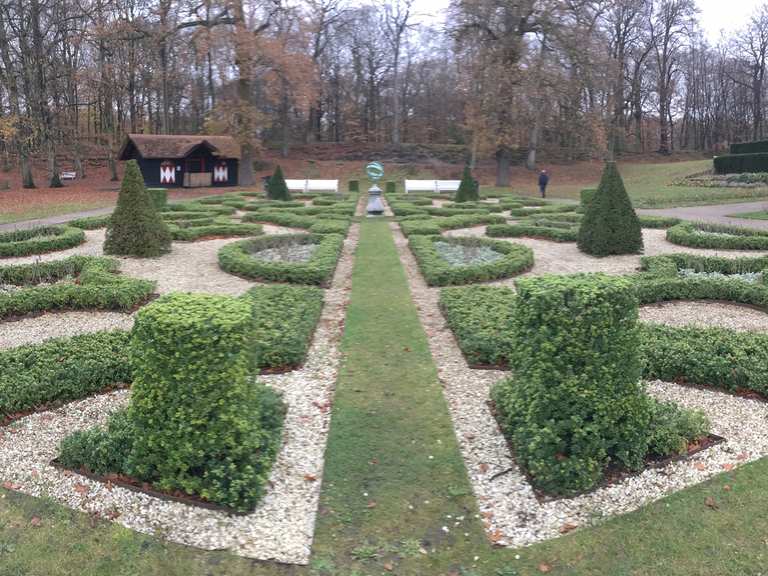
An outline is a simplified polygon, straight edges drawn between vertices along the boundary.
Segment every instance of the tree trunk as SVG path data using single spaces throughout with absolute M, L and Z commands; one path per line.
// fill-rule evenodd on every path
M 36 187 L 31 169 L 31 165 L 27 151 L 22 146 L 19 152 L 20 158 L 20 164 L 22 179 L 22 187 L 25 189 L 35 189 Z
M 496 181 L 495 185 L 498 187 L 508 187 L 510 183 L 510 177 L 511 155 L 510 150 L 505 146 L 500 146 L 497 150 L 495 155 L 496 157 L 497 168 L 496 173 Z

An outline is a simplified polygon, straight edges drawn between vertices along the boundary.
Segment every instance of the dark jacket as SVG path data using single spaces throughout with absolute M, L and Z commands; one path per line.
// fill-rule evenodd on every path
M 539 186 L 545 186 L 548 184 L 549 180 L 549 175 L 545 173 L 540 173 L 538 183 L 539 181 Z

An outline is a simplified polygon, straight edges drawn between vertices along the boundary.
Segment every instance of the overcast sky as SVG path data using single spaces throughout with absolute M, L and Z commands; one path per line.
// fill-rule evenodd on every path
M 756 8 L 768 0 L 696 0 L 700 9 L 699 20 L 711 42 L 716 42 L 719 38 L 722 29 L 727 35 L 745 24 L 750 16 Z M 442 13 L 449 4 L 449 0 L 416 0 L 417 11 L 421 14 L 427 15 L 432 19 L 442 20 Z

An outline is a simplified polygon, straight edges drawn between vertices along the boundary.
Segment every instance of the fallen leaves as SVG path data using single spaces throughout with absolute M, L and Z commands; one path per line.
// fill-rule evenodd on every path
M 30 520 L 30 525 L 34 527 L 38 527 L 42 526 L 42 520 L 41 518 L 37 516 L 33 516 Z
M 89 487 L 83 484 L 78 482 L 79 483 L 76 483 L 74 487 L 74 491 L 83 496 L 87 495 L 89 493 L 90 489 Z
M 566 534 L 578 528 L 578 525 L 571 523 L 566 522 L 566 523 L 561 526 L 559 530 L 560 534 Z
M 539 572 L 543 573 L 547 573 L 551 572 L 552 568 L 552 566 L 547 563 L 539 563 L 538 568 Z
M 734 465 L 730 463 L 724 463 L 726 464 L 722 464 L 722 466 L 723 470 L 727 471 L 731 471 L 734 467 Z
M 304 480 L 307 482 L 313 482 L 317 481 L 317 477 L 313 474 L 305 474 L 304 476 Z
M 700 471 L 705 471 L 706 469 L 706 465 L 702 462 L 696 462 L 694 465 L 695 468 Z
M 22 487 L 21 486 L 17 484 L 15 484 L 9 481 L 5 481 L 4 483 L 3 481 L 2 487 L 8 490 L 18 490 Z
M 710 508 L 716 511 L 719 507 L 714 498 L 710 496 L 708 496 L 705 500 L 705 505 Z

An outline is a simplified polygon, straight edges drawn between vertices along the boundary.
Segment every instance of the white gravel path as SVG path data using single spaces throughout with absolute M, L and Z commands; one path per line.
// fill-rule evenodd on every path
M 159 536 L 171 541 L 205 549 L 226 549 L 244 557 L 303 565 L 309 562 L 322 477 L 325 447 L 340 356 L 339 345 L 350 288 L 353 257 L 359 235 L 359 225 L 351 227 L 330 288 L 325 291 L 325 304 L 305 365 L 300 369 L 286 374 L 259 376 L 260 380 L 282 392 L 288 407 L 282 446 L 270 477 L 268 492 L 255 511 L 247 516 L 229 516 L 225 513 L 163 500 L 122 488 L 111 486 L 51 467 L 50 461 L 56 457 L 61 439 L 75 431 L 105 423 L 111 412 L 127 404 L 130 391 L 119 391 L 71 403 L 59 409 L 31 415 L 0 430 L 0 483 L 34 496 L 48 496 L 72 508 L 99 514 L 134 530 Z M 157 259 L 121 259 L 123 273 L 158 280 L 161 292 L 172 290 L 208 291 L 225 294 L 239 294 L 253 284 L 223 273 L 214 265 L 218 247 L 232 240 L 213 240 L 195 243 L 175 243 L 172 253 Z M 48 315 L 39 318 L 42 325 Z
M 725 328 L 738 331 L 761 332 L 768 332 L 768 313 L 752 307 L 722 302 L 692 301 L 672 301 L 641 306 L 639 310 L 639 317 L 641 321 L 680 327 L 689 326 Z
M 131 314 L 116 312 L 101 312 L 74 311 L 72 312 L 53 312 L 34 317 L 30 317 L 15 321 L 0 322 L 0 349 L 6 349 L 24 345 L 38 343 L 51 338 L 68 337 L 86 333 L 109 330 L 131 330 L 135 317 Z
M 703 451 L 686 460 L 658 469 L 648 469 L 639 475 L 579 497 L 540 503 L 534 495 L 532 488 L 512 459 L 507 444 L 487 405 L 491 386 L 509 374 L 498 371 L 469 369 L 438 307 L 439 290 L 427 287 L 399 227 L 392 223 L 395 239 L 421 321 L 427 334 L 432 355 L 437 365 L 439 378 L 444 388 L 456 434 L 482 515 L 489 539 L 499 545 L 522 546 L 556 537 L 574 527 L 586 526 L 605 517 L 633 510 L 683 488 L 699 483 L 723 471 L 768 454 L 768 404 L 713 391 L 700 390 L 661 382 L 648 383 L 648 391 L 656 397 L 671 400 L 688 407 L 704 409 L 712 423 L 712 432 L 727 438 L 726 442 Z M 609 260 L 601 260 L 604 269 Z

